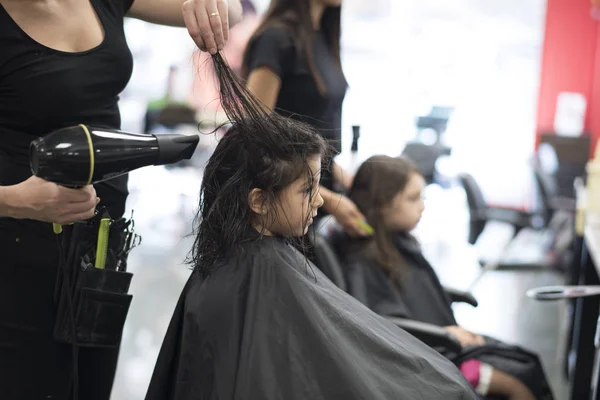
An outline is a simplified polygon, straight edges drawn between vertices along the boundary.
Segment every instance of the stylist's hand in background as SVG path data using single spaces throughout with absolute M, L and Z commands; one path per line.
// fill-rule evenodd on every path
M 182 10 L 184 21 L 190 35 L 198 47 L 202 51 L 207 51 L 213 54 L 223 49 L 229 37 L 229 28 L 241 19 L 242 9 L 240 0 L 185 0 L 182 6 Z
M 17 218 L 30 219 L 61 224 L 67 224 L 77 221 L 88 219 L 94 216 L 94 210 L 100 200 L 96 195 L 96 191 L 91 185 L 78 189 L 66 188 L 34 176 L 17 185 L 4 187 L 5 191 L 5 201 L 11 211 L 11 216 Z
M 324 207 L 338 222 L 349 236 L 354 237 L 365 237 L 371 235 L 361 226 L 360 222 L 366 220 L 364 215 L 359 210 L 355 203 L 347 197 L 339 194 L 333 194 L 330 199 L 326 200 Z

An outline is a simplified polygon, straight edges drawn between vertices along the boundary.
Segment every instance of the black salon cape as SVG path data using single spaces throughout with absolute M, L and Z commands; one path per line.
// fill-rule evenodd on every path
M 375 263 L 361 255 L 361 245 L 357 240 L 341 235 L 335 240 L 335 247 L 343 263 L 348 286 L 348 292 L 375 312 L 381 315 L 406 318 L 439 326 L 448 326 L 457 325 L 449 300 L 433 268 L 423 255 L 418 242 L 408 234 L 395 234 L 394 241 L 404 261 L 407 273 L 400 286 L 389 278 L 389 274 Z M 544 371 L 537 355 L 517 346 L 510 345 L 485 336 L 486 346 L 464 348 L 462 353 L 458 354 L 440 349 L 445 356 L 458 364 L 470 358 L 478 359 L 519 379 L 526 384 L 538 400 L 552 400 L 553 396 L 547 381 Z
M 363 247 L 353 239 L 348 239 L 345 243 L 340 240 L 336 246 L 342 256 L 347 255 L 344 259 L 345 274 L 347 279 L 348 292 L 379 315 L 407 318 L 440 326 L 449 326 L 457 324 L 447 296 L 434 270 L 422 254 L 417 242 L 407 237 L 403 238 L 397 236 L 396 241 L 404 262 L 404 279 L 401 288 L 396 282 L 391 280 L 388 273 L 372 261 L 368 260 L 360 253 L 353 252 Z
M 338 288 L 291 246 L 278 238 L 266 237 L 247 244 L 205 280 L 192 274 L 177 305 L 161 349 L 146 400 L 194 400 L 213 399 L 276 400 L 361 399 L 452 400 L 478 398 L 456 367 L 438 353 L 376 314 Z

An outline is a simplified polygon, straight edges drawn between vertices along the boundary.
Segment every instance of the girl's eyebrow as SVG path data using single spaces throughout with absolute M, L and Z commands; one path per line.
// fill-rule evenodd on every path
M 311 186 L 312 186 L 313 180 L 308 178 L 305 178 L 301 185 L 303 188 L 307 188 Z

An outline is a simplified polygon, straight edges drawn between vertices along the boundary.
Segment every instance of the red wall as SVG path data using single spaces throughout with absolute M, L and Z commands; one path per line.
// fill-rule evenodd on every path
M 599 24 L 590 16 L 591 6 L 590 0 L 547 0 L 547 9 L 545 29 L 545 36 L 542 55 L 540 88 L 538 103 L 537 126 L 537 143 L 541 132 L 553 131 L 554 117 L 558 93 L 565 91 L 582 93 L 587 98 L 587 107 L 585 123 L 585 130 L 591 133 L 593 139 L 592 152 L 595 147 L 595 143 L 600 135 L 600 113 L 595 110 L 600 110 L 600 55 Z
M 594 64 L 592 74 L 592 105 L 588 105 L 587 116 L 588 129 L 589 129 L 592 135 L 593 142 L 592 143 L 591 153 L 593 154 L 598 139 L 600 139 L 600 24 L 598 21 L 594 21 L 595 28 L 592 36 L 595 38 L 594 55 Z

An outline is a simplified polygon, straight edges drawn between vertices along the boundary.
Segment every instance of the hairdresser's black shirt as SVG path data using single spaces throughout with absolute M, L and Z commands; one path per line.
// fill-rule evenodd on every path
M 120 129 L 121 120 L 118 105 L 119 95 L 125 87 L 130 78 L 132 70 L 132 56 L 126 44 L 123 27 L 125 14 L 134 0 L 90 0 L 104 28 L 105 38 L 99 46 L 88 51 L 77 53 L 67 53 L 51 49 L 36 42 L 22 31 L 0 4 L 0 185 L 13 185 L 25 180 L 31 176 L 28 154 L 29 144 L 33 140 L 59 128 L 83 123 L 94 126 Z M 119 217 L 124 211 L 127 194 L 127 177 L 121 177 L 95 186 L 98 195 L 113 217 Z
M 321 31 L 317 32 L 312 43 L 312 55 L 317 69 L 327 89 L 326 94 L 321 94 L 310 71 L 307 59 L 304 51 L 299 51 L 295 45 L 290 31 L 285 28 L 274 27 L 268 28 L 255 39 L 250 46 L 247 52 L 249 71 L 261 67 L 267 67 L 281 78 L 281 86 L 275 109 L 281 114 L 299 119 L 316 127 L 338 154 L 341 150 L 341 112 L 347 84 L 342 73 L 328 47 L 324 35 Z M 331 187 L 331 183 L 323 180 L 325 186 Z

